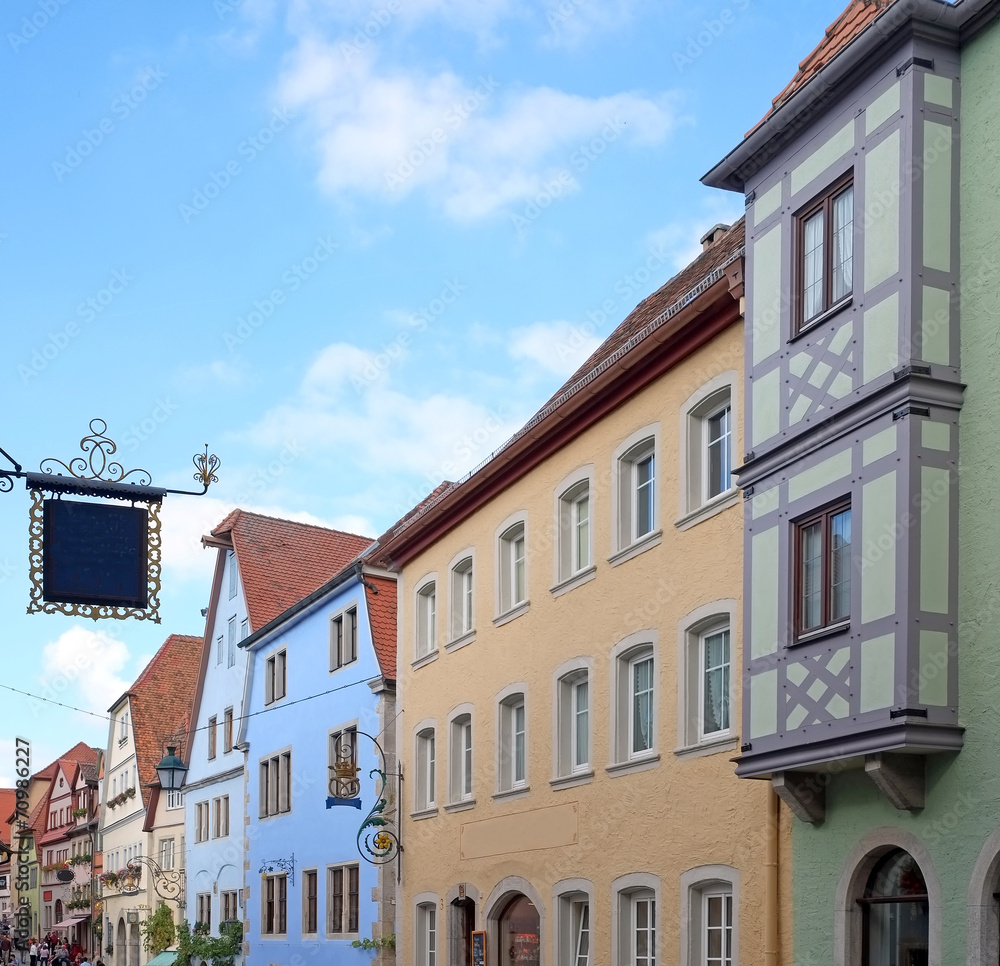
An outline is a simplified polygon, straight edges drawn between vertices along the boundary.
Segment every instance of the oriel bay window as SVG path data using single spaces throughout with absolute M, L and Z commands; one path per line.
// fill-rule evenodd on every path
M 851 296 L 853 289 L 853 214 L 854 206 L 853 177 L 852 173 L 838 182 L 807 206 L 796 218 L 797 249 L 796 318 L 796 332 L 803 330 L 826 311 Z
M 800 639 L 818 631 L 845 624 L 850 620 L 851 574 L 851 507 L 849 501 L 841 501 L 800 520 L 794 525 L 795 623 L 797 635 Z

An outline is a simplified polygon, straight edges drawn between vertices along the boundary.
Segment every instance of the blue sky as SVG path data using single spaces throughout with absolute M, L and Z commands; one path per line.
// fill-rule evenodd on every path
M 193 0 L 171 5 L 131 0 L 10 0 L 0 18 L 0 80 L 6 93 L 0 248 L 7 302 L 0 334 L 0 371 L 6 391 L 0 445 L 32 471 L 45 457 L 71 458 L 94 416 L 105 419 L 125 468 L 147 467 L 158 486 L 192 487 L 190 458 L 206 441 L 222 460 L 221 481 L 204 499 L 169 496 L 164 508 L 162 625 L 27 615 L 27 493 L 0 494 L 0 589 L 5 683 L 103 714 L 170 632 L 202 633 L 213 558 L 197 541 L 235 505 L 376 536 L 443 478 L 457 478 L 500 446 L 634 306 L 693 257 L 704 230 L 741 214 L 742 198 L 704 188 L 697 179 L 757 121 L 843 6 L 843 0 L 296 0 Z M 79 739 L 104 747 L 107 725 L 97 719 L 0 691 L 0 782 L 10 783 L 15 735 L 31 740 L 37 768 Z

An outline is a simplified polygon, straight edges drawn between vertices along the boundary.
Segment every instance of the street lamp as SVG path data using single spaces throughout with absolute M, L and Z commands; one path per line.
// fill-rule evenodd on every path
M 175 754 L 176 746 L 167 746 L 167 754 L 156 767 L 157 776 L 162 789 L 169 791 L 177 791 L 181 789 L 188 769 L 181 759 Z

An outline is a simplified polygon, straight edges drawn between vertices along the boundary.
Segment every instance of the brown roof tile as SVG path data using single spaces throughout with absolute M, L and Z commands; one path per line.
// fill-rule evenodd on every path
M 238 509 L 232 512 L 211 534 L 216 537 L 230 534 L 236 554 L 252 630 L 258 630 L 325 583 L 372 544 L 373 538 L 265 516 Z
M 826 30 L 823 38 L 808 56 L 800 62 L 798 71 L 786 87 L 773 99 L 771 108 L 750 133 L 808 82 L 853 40 L 886 8 L 896 0 L 852 0 L 843 12 Z
M 132 724 L 138 768 L 139 783 L 144 805 L 148 805 L 149 784 L 156 780 L 155 768 L 165 753 L 166 740 L 174 736 L 186 737 L 191 728 L 194 698 L 204 642 L 203 636 L 174 635 L 168 637 L 129 690 Z M 182 757 L 187 758 L 190 742 L 181 739 L 178 750 Z
M 365 593 L 374 649 L 384 678 L 391 680 L 396 680 L 397 618 L 397 587 L 396 580 L 366 575 Z M 377 593 L 370 588 L 368 584 L 374 585 Z
M 3 844 L 10 845 L 11 840 L 10 833 L 10 827 L 7 820 L 11 816 L 16 812 L 16 789 L 12 788 L 0 788 L 0 840 Z

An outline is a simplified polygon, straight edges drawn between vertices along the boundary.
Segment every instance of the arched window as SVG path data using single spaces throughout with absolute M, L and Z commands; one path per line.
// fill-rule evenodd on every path
M 540 966 L 540 919 L 538 911 L 533 902 L 524 895 L 514 896 L 504 909 L 498 922 L 499 962 L 500 966 Z
M 863 914 L 863 966 L 927 966 L 929 947 L 929 899 L 924 877 L 917 863 L 909 853 L 901 849 L 895 849 L 882 857 L 872 870 L 863 896 L 859 901 Z

